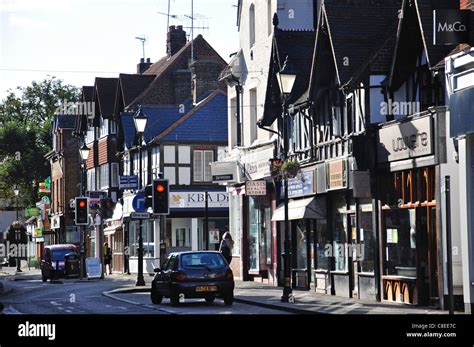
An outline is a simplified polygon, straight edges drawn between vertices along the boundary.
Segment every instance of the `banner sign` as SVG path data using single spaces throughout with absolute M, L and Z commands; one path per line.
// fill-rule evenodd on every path
M 454 45 L 462 43 L 469 43 L 470 19 L 470 10 L 448 9 L 439 9 L 433 11 L 433 35 L 434 45 Z

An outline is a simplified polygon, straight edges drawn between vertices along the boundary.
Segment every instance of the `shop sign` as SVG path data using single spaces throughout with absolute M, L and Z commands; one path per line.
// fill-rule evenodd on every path
M 253 180 L 257 180 L 271 176 L 270 164 L 269 159 L 274 157 L 274 148 L 272 144 L 272 147 L 268 147 L 262 150 L 253 150 L 248 154 L 241 157 L 241 161 L 244 166 L 247 175 L 249 179 Z
M 249 196 L 264 196 L 267 194 L 266 189 L 266 181 L 247 181 L 246 184 L 246 195 Z
M 433 154 L 432 143 L 432 132 L 431 117 L 425 117 L 417 120 L 395 124 L 379 130 L 378 134 L 377 157 L 379 163 L 389 162 L 429 155 Z
M 49 205 L 50 203 L 50 198 L 48 196 L 44 196 L 41 198 L 41 202 L 44 204 Z
M 86 269 L 87 277 L 90 278 L 99 278 L 101 277 L 102 269 L 101 263 L 99 258 L 87 258 L 86 261 Z
M 205 208 L 205 203 L 206 199 L 204 191 L 177 191 L 173 192 L 170 192 L 170 208 L 176 208 L 174 209 L 185 208 Z M 228 192 L 224 192 L 208 191 L 208 208 L 228 208 L 229 204 Z
M 315 194 L 315 186 L 316 188 L 315 179 L 315 174 L 314 169 L 310 171 L 304 171 L 296 177 L 288 180 L 288 197 L 291 198 L 298 197 Z M 281 191 L 282 197 L 284 193 L 284 188 L 282 184 Z
M 216 183 L 230 183 L 237 182 L 237 183 L 241 181 L 241 171 L 237 162 L 211 162 L 211 167 L 212 181 Z
M 33 237 L 38 238 L 43 236 L 43 228 L 35 228 L 33 231 Z
M 209 243 L 212 244 L 218 244 L 220 240 L 219 237 L 219 229 L 210 229 L 209 232 Z
M 46 240 L 42 237 L 38 237 L 33 240 L 37 243 L 45 242 L 44 241 Z
M 454 45 L 464 43 L 469 43 L 469 36 L 470 10 L 448 9 L 439 9 L 433 11 L 433 45 Z
M 56 216 L 52 216 L 51 221 L 51 229 L 60 229 L 61 226 L 60 221 L 60 216 L 58 215 L 54 215 Z
M 347 164 L 345 159 L 338 160 L 327 162 L 327 189 L 329 190 L 342 189 L 347 188 Z
M 40 215 L 40 210 L 37 208 L 26 208 L 24 214 L 25 212 L 25 217 L 36 217 Z

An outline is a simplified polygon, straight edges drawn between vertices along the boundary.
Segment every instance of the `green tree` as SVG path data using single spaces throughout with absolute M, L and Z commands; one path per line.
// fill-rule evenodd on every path
M 21 190 L 21 206 L 33 206 L 38 199 L 38 184 L 50 175 L 50 166 L 44 157 L 52 148 L 52 140 L 51 127 L 54 116 L 59 104 L 63 102 L 71 102 L 78 101 L 80 93 L 76 87 L 65 84 L 57 78 L 48 76 L 48 78 L 40 82 L 33 81 L 30 86 L 22 87 L 17 87 L 15 91 L 10 90 L 8 95 L 0 104 L 0 198 L 10 198 L 14 196 L 13 189 L 16 184 Z

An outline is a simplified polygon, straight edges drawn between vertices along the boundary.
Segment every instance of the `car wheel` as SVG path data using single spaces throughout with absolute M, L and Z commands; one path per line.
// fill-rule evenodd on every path
M 213 296 L 209 296 L 205 297 L 205 299 L 206 303 L 211 304 L 215 301 L 215 297 Z
M 151 294 L 151 300 L 153 304 L 161 304 L 163 297 L 164 296 L 160 295 L 156 292 L 157 291 L 152 289 Z
M 170 294 L 170 298 L 171 306 L 178 306 L 179 304 L 179 293 L 176 291 L 172 290 Z
M 229 292 L 231 293 L 227 293 L 223 295 L 224 304 L 227 306 L 231 306 L 233 303 L 234 299 L 233 292 Z

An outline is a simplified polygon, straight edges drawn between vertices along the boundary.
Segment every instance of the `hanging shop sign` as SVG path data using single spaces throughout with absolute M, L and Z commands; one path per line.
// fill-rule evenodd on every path
M 347 188 L 348 181 L 347 177 L 347 162 L 344 158 L 343 159 L 337 160 L 327 162 L 327 166 L 326 170 L 327 174 L 327 190 L 343 189 Z
M 464 43 L 469 43 L 470 21 L 470 10 L 448 9 L 439 9 L 433 11 L 433 40 L 434 45 L 452 45 Z
M 171 191 L 170 194 L 170 208 L 174 209 L 187 208 L 205 208 L 205 202 L 206 200 L 205 191 Z M 229 204 L 229 200 L 228 193 L 224 192 L 208 191 L 208 208 L 228 208 Z
M 432 141 L 432 126 L 431 117 L 425 117 L 411 121 L 395 124 L 378 130 L 377 158 L 379 163 L 389 162 L 429 155 L 433 154 Z
M 61 219 L 59 215 L 55 215 L 51 217 L 51 229 L 60 229 L 61 227 Z
M 211 167 L 212 181 L 215 183 L 239 183 L 242 181 L 241 172 L 240 168 L 237 162 L 215 162 L 211 163 Z
M 43 236 L 43 228 L 35 228 L 33 231 L 33 237 L 38 238 Z
M 266 181 L 248 181 L 247 180 L 245 189 L 247 197 L 248 196 L 264 196 L 267 194 L 266 187 Z

